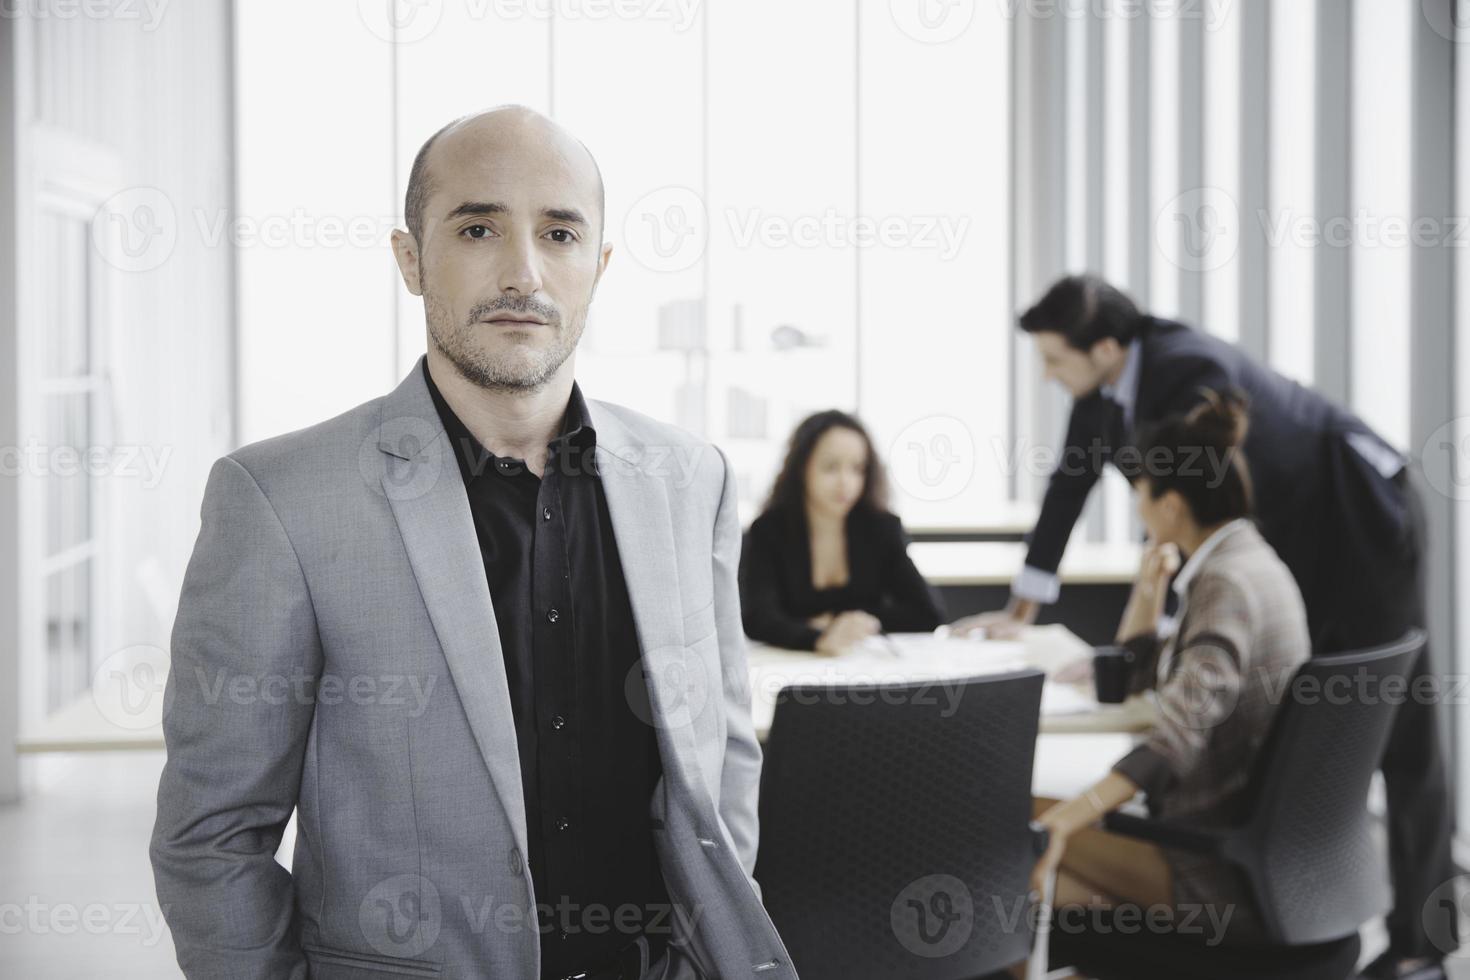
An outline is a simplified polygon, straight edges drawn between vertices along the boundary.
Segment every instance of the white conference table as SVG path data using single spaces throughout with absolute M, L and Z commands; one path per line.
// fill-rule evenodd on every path
M 779 691 L 793 685 L 887 684 L 951 680 L 1032 667 L 1049 675 L 1042 692 L 1040 734 L 1137 734 L 1151 729 L 1156 714 L 1152 700 L 1138 695 L 1119 705 L 1097 703 L 1090 684 L 1059 683 L 1050 678 L 1059 668 L 1091 652 L 1091 647 L 1061 625 L 1029 626 L 1018 640 L 979 640 L 927 634 L 896 634 L 885 638 L 874 638 L 838 657 L 751 643 L 749 650 L 752 713 L 758 737 L 764 742 L 771 726 Z

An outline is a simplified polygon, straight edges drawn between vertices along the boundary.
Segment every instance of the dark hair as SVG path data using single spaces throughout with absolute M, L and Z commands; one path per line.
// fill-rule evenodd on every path
M 799 424 L 790 439 L 786 456 L 761 513 L 777 512 L 792 515 L 804 514 L 807 465 L 820 438 L 833 428 L 845 428 L 857 433 L 863 440 L 867 449 L 863 492 L 854 509 L 862 509 L 877 513 L 887 512 L 887 489 L 882 467 L 866 429 L 856 417 L 836 409 L 818 412 L 807 417 Z
M 1095 275 L 1075 275 L 1062 278 L 1052 285 L 1042 298 L 1019 317 L 1020 329 L 1027 333 L 1054 332 L 1061 334 L 1071 347 L 1086 352 L 1102 339 L 1111 338 L 1126 346 L 1138 335 L 1142 318 L 1139 309 L 1125 293 Z
M 1143 429 L 1138 440 L 1138 468 L 1128 474 L 1133 481 L 1147 480 L 1147 491 L 1154 500 L 1171 490 L 1180 493 L 1197 524 L 1209 528 L 1236 518 L 1250 516 L 1254 510 L 1252 482 L 1242 446 L 1248 429 L 1248 397 L 1237 388 L 1223 394 L 1202 388 L 1203 401 L 1186 414 L 1171 416 Z

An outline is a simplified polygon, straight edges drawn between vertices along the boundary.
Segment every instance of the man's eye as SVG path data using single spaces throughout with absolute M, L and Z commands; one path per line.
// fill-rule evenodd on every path
M 490 230 L 486 226 L 480 225 L 474 225 L 465 229 L 463 233 L 473 239 L 480 239 L 486 237 L 490 234 Z
M 548 235 L 553 236 L 554 241 L 565 244 L 574 242 L 576 238 L 574 233 L 568 229 L 554 229 L 548 232 Z

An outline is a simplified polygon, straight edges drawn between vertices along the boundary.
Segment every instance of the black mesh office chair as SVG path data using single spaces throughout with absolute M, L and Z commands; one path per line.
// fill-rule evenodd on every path
M 1034 932 L 1027 880 L 1044 841 L 1030 828 L 1032 771 L 1043 674 L 1031 670 L 977 678 L 919 684 L 845 687 L 805 686 L 788 688 L 780 694 L 767 745 L 760 794 L 761 837 L 756 872 L 767 908 L 803 980 L 958 980 L 991 973 L 1028 956 Z
M 1426 640 L 1417 629 L 1390 646 L 1311 659 L 1300 668 L 1278 713 L 1244 797 L 1241 821 L 1222 829 L 1181 826 L 1116 812 L 1104 821 L 1109 830 L 1173 848 L 1216 855 L 1237 868 L 1255 896 L 1268 937 L 1268 945 L 1207 947 L 1184 936 L 1052 933 L 1052 962 L 1073 964 L 1100 980 L 1150 980 L 1154 978 L 1275 978 L 1338 980 L 1351 976 L 1359 951 L 1359 928 L 1386 911 L 1392 901 L 1383 861 L 1371 838 L 1367 796 L 1393 721 L 1397 701 L 1384 696 L 1386 679 L 1407 677 Z

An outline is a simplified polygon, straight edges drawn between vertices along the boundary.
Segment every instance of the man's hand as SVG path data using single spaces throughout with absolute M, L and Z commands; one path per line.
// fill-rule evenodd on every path
M 1013 598 L 1005 609 L 977 614 L 959 619 L 950 625 L 952 635 L 994 639 L 1013 639 L 1019 637 L 1024 628 L 1034 622 L 1039 610 L 1038 603 Z
M 816 643 L 817 652 L 833 656 L 838 655 L 869 637 L 878 634 L 881 630 L 881 623 L 877 618 L 866 612 L 858 610 L 849 610 L 836 615 Z

